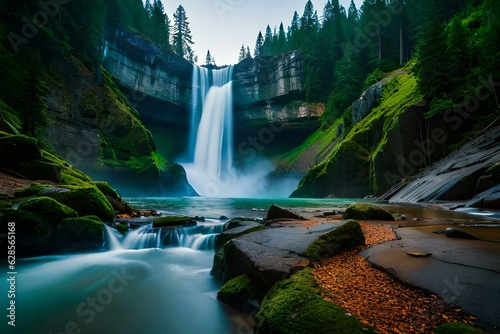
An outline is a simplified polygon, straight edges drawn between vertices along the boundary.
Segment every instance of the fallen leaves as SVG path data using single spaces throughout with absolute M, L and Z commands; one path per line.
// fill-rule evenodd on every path
M 325 260 L 316 265 L 313 273 L 317 280 L 324 290 L 323 297 L 342 307 L 347 312 L 358 318 L 362 322 L 383 333 L 407 334 L 414 333 L 432 333 L 437 326 L 444 322 L 460 321 L 471 323 L 474 318 L 466 315 L 458 308 L 452 308 L 434 295 L 428 296 L 423 291 L 405 286 L 394 279 L 386 273 L 371 267 L 363 257 L 352 251 Z M 391 226 L 381 224 L 361 223 L 367 245 L 373 245 L 377 243 L 398 239 Z

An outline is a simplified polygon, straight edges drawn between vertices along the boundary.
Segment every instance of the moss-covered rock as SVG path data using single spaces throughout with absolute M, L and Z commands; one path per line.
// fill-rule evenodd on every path
M 243 274 L 243 271 L 237 258 L 237 249 L 232 240 L 224 245 L 220 250 L 215 253 L 214 257 L 213 266 L 210 273 L 212 275 L 222 282 L 227 282 L 231 279 Z
M 77 212 L 68 206 L 60 203 L 52 198 L 41 196 L 43 197 L 34 198 L 20 204 L 16 213 L 17 218 L 16 220 L 16 224 L 22 224 L 23 227 L 32 232 L 38 235 L 42 235 L 50 233 L 55 227 L 58 224 L 63 220 L 67 218 L 75 218 L 78 216 Z
M 373 331 L 362 324 L 355 318 L 345 315 L 345 311 L 338 306 L 323 299 L 320 295 L 320 288 L 313 275 L 311 268 L 306 268 L 293 275 L 288 279 L 275 284 L 267 294 L 255 319 L 257 323 L 255 334 L 297 334 L 307 333 L 311 334 L 336 333 L 342 334 L 373 333 Z
M 97 181 L 93 183 L 97 186 L 97 187 L 106 197 L 112 206 L 115 212 L 122 213 L 126 213 L 130 214 L 137 211 L 131 207 L 127 202 L 123 200 L 117 191 L 110 186 L 107 182 L 101 181 Z
M 34 138 L 22 135 L 12 135 L 4 132 L 0 132 L 0 165 L 9 168 L 14 168 L 19 166 L 20 164 L 30 162 L 41 158 L 41 154 L 38 145 L 38 140 Z
M 448 323 L 442 324 L 436 328 L 437 329 L 433 332 L 436 334 L 480 334 L 484 333 L 483 331 L 477 328 L 471 326 L 462 322 L 455 322 L 453 323 Z
M 113 220 L 115 215 L 114 210 L 112 206 L 104 194 L 100 190 L 93 186 L 84 186 L 80 187 L 76 186 L 67 188 L 71 191 L 52 193 L 47 195 L 77 211 L 80 216 L 93 215 L 97 216 L 103 221 L 107 222 Z
M 73 251 L 96 250 L 100 249 L 104 243 L 104 227 L 102 222 L 96 220 L 97 216 L 84 216 L 86 217 L 70 218 L 65 219 L 57 226 L 58 232 L 57 230 L 56 244 L 58 249 L 62 251 L 68 251 L 73 252 Z
M 156 218 L 153 222 L 153 228 L 164 227 L 185 226 L 190 226 L 195 225 L 197 224 L 195 220 L 194 221 L 191 217 L 181 216 L 167 216 L 169 217 L 164 217 Z
M 330 257 L 343 251 L 349 250 L 361 245 L 365 245 L 365 239 L 360 226 L 356 221 L 349 221 L 341 226 L 321 236 L 309 246 L 303 254 L 304 256 L 318 260 Z
M 395 221 L 394 217 L 386 210 L 376 205 L 369 203 L 353 203 L 345 210 L 344 219 L 368 220 L 372 220 Z
M 49 187 L 51 186 L 43 184 L 35 183 L 34 183 L 29 186 L 29 187 L 25 188 L 17 189 L 14 194 L 15 197 L 18 198 L 34 196 L 38 195 L 39 192 L 45 189 L 51 188 Z
M 240 275 L 230 280 L 222 286 L 217 295 L 217 298 L 222 301 L 229 305 L 241 310 L 246 309 L 246 305 L 249 301 L 262 299 L 262 295 L 247 275 Z
M 115 227 L 117 231 L 121 234 L 126 234 L 124 233 L 128 232 L 129 228 L 126 224 L 120 223 L 118 223 Z

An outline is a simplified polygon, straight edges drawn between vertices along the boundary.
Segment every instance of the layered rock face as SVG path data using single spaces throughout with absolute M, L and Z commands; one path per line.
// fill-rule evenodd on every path
M 292 51 L 281 55 L 266 57 L 247 58 L 235 65 L 233 73 L 233 88 L 235 108 L 235 121 L 247 120 L 269 122 L 285 122 L 305 118 L 318 117 L 324 110 L 323 106 L 304 104 L 302 91 L 304 82 L 303 62 L 298 51 Z M 164 110 L 165 118 L 169 118 L 168 111 L 180 111 L 174 107 L 182 107 L 182 113 L 189 113 L 192 90 L 192 64 L 178 56 L 164 51 L 135 35 L 116 28 L 115 35 L 106 42 L 105 55 L 103 65 L 116 79 L 120 85 L 126 88 L 136 95 L 135 99 L 143 101 L 146 96 L 166 103 Z
M 147 96 L 182 107 L 189 108 L 191 97 L 192 85 L 191 81 L 193 65 L 184 59 L 173 54 L 164 52 L 153 44 L 137 36 L 117 28 L 114 37 L 107 40 L 105 48 L 103 65 L 117 80 L 120 84 L 133 92 L 137 93 L 135 99 L 140 100 Z M 130 97 L 134 100 L 134 96 Z
M 320 116 L 324 109 L 320 106 L 303 103 L 303 93 L 304 77 L 303 62 L 298 51 L 292 51 L 287 53 L 269 57 L 246 58 L 236 65 L 233 71 L 235 111 L 235 120 L 257 120 L 271 122 L 285 122 L 300 119 Z

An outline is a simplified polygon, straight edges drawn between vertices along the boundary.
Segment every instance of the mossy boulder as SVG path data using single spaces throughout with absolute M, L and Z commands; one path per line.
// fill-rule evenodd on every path
M 43 197 L 34 198 L 20 204 L 16 213 L 16 223 L 21 225 L 27 230 L 37 235 L 44 235 L 49 233 L 63 220 L 67 218 L 76 218 L 78 215 L 76 211 L 69 207 L 51 198 L 42 196 Z
M 104 245 L 104 225 L 97 216 L 85 216 L 83 217 L 63 219 L 57 227 L 56 245 L 59 250 L 64 251 L 75 251 L 98 250 Z
M 232 240 L 225 244 L 222 248 L 217 251 L 214 256 L 213 266 L 210 273 L 212 275 L 220 281 L 225 283 L 231 279 L 236 277 L 244 273 L 242 269 L 239 261 L 237 257 L 237 249 Z
M 59 223 L 66 218 L 76 218 L 78 215 L 74 210 L 48 197 L 37 197 L 29 200 L 20 204 L 17 210 L 11 209 L 0 210 L 0 224 L 5 224 L 12 221 L 16 223 L 16 231 L 17 235 L 16 244 L 16 255 L 21 256 L 26 256 L 52 254 L 57 252 L 56 243 L 56 235 L 55 231 Z
M 303 254 L 304 256 L 318 260 L 333 256 L 343 251 L 346 251 L 365 244 L 365 238 L 360 226 L 356 221 L 351 220 L 337 228 L 321 236 L 309 246 Z
M 115 227 L 118 232 L 123 235 L 124 234 L 127 232 L 128 232 L 129 228 L 126 224 L 120 223 L 118 223 Z
M 190 226 L 195 225 L 197 224 L 195 220 L 194 221 L 191 217 L 181 216 L 167 216 L 169 217 L 164 217 L 156 218 L 153 222 L 153 228 L 164 227 L 186 226 Z
M 67 188 L 71 191 L 65 192 L 59 192 L 47 194 L 49 196 L 77 211 L 80 216 L 94 215 L 100 218 L 104 222 L 113 221 L 115 214 L 114 209 L 106 197 L 97 187 L 91 186 L 83 186 L 81 187 L 75 186 Z
M 230 280 L 222 286 L 217 295 L 218 299 L 231 306 L 240 310 L 248 310 L 251 301 L 257 301 L 263 297 L 262 295 L 254 284 L 248 277 L 248 276 L 244 274 L 234 278 Z
M 442 324 L 435 329 L 434 334 L 480 334 L 484 333 L 483 331 L 477 328 L 471 326 L 462 322 L 456 322 L 452 323 L 448 323 Z
M 353 203 L 345 210 L 344 219 L 367 220 L 375 220 L 390 221 L 394 221 L 395 219 L 388 211 L 376 205 L 369 203 Z
M 127 202 L 123 200 L 117 191 L 110 186 L 107 182 L 101 181 L 97 181 L 93 183 L 97 186 L 97 187 L 106 197 L 112 206 L 115 212 L 120 213 L 126 213 L 130 214 L 136 211 L 135 209 L 130 206 Z
M 17 167 L 21 164 L 33 161 L 41 158 L 41 153 L 38 144 L 38 140 L 34 138 L 22 135 L 12 135 L 4 132 L 0 132 L 0 165 L 9 168 Z
M 375 333 L 355 318 L 346 315 L 344 310 L 340 307 L 323 299 L 320 295 L 320 288 L 313 275 L 311 268 L 306 268 L 293 275 L 288 279 L 275 284 L 267 294 L 255 319 L 256 323 L 255 334 L 298 334 L 306 333 L 310 334 L 337 333 L 342 334 Z
M 14 196 L 17 198 L 28 197 L 37 195 L 43 190 L 51 188 L 51 186 L 43 184 L 36 183 L 32 183 L 29 187 L 18 189 L 15 191 Z

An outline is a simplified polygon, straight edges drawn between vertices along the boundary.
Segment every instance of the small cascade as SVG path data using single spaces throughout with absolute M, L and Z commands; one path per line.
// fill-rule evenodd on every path
M 123 240 L 122 247 L 126 249 L 136 249 L 157 248 L 161 248 L 161 239 L 162 229 L 152 227 L 152 224 L 147 224 L 136 229 L 128 232 Z
M 219 234 L 223 232 L 225 228 L 225 224 L 218 221 L 211 220 L 206 223 L 208 224 L 189 227 L 183 227 L 167 229 L 157 228 L 153 228 L 151 223 L 129 231 L 121 240 L 117 235 L 114 229 L 105 225 L 105 239 L 108 250 L 127 249 L 141 249 L 171 247 L 183 247 L 198 250 L 214 250 L 214 245 L 215 237 Z
M 216 236 L 224 231 L 225 225 L 223 224 L 218 224 L 214 225 L 206 225 L 184 228 L 180 228 L 169 230 L 168 234 L 165 238 L 165 244 L 171 247 L 184 247 L 199 250 L 209 250 L 214 249 L 214 242 Z
M 119 238 L 117 234 L 116 230 L 105 224 L 104 223 L 105 237 L 105 243 L 108 249 L 111 250 L 122 249 L 122 246 Z

